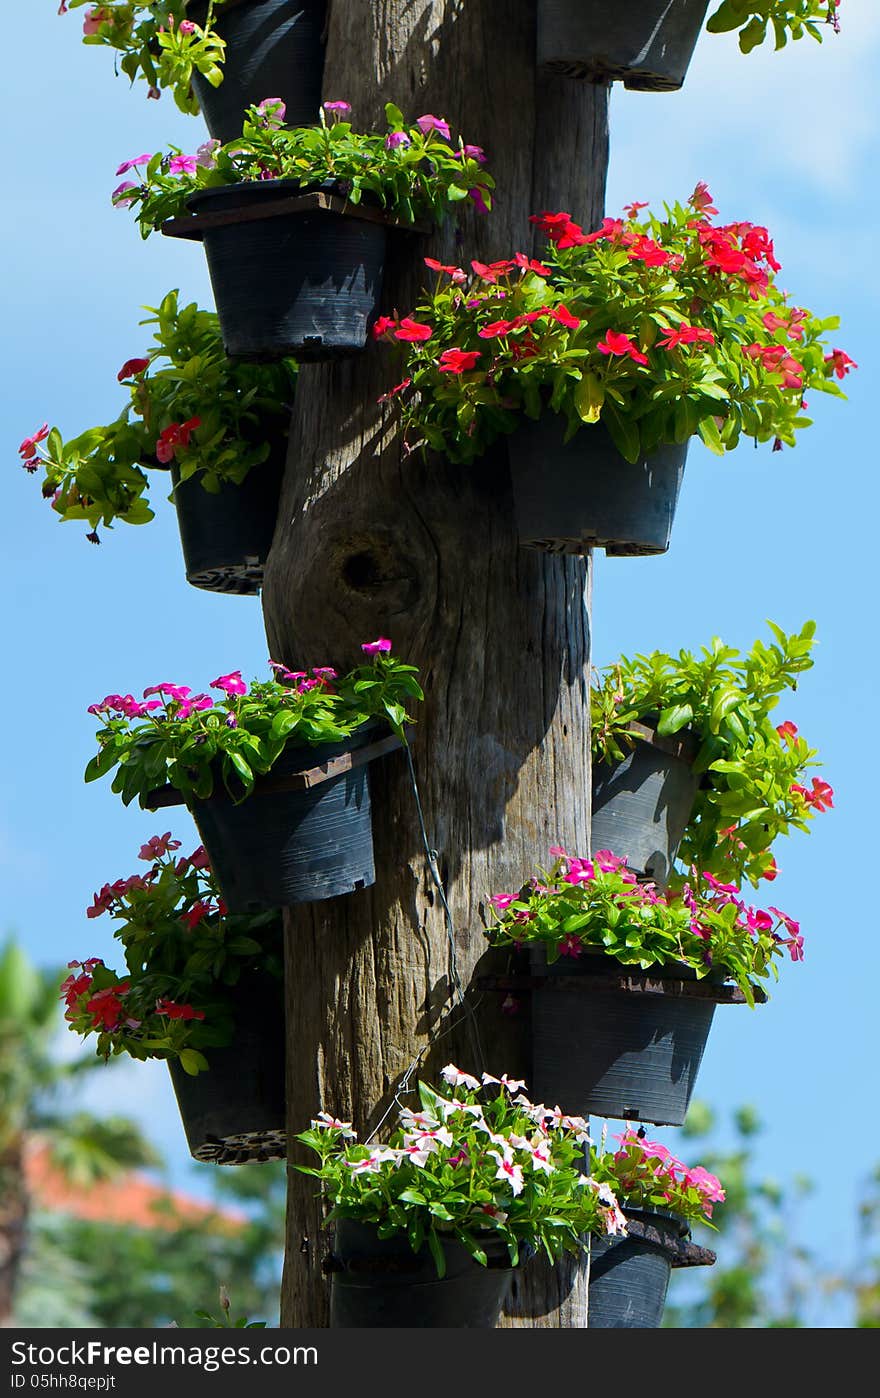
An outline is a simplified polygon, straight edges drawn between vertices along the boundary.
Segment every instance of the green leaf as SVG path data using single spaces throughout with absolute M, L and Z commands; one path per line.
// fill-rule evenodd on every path
M 446 1261 L 443 1249 L 434 1229 L 432 1227 L 428 1232 L 427 1238 L 430 1250 L 436 1266 L 438 1278 L 441 1279 L 445 1276 L 446 1270 Z
M 179 1059 L 181 1066 L 188 1075 L 195 1076 L 201 1071 L 208 1070 L 209 1066 L 207 1059 L 199 1052 L 190 1048 L 180 1050 Z
M 694 714 L 691 704 L 685 703 L 675 705 L 665 709 L 661 712 L 657 727 L 657 732 L 662 735 L 669 736 L 679 731 L 693 720 Z
M 586 373 L 576 385 L 573 394 L 573 400 L 576 410 L 584 423 L 594 423 L 599 420 L 605 397 L 604 387 L 594 373 Z

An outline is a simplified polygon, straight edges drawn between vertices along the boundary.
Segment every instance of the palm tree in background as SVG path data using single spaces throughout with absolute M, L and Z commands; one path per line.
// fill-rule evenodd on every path
M 30 1205 L 25 1177 L 25 1153 L 29 1139 L 37 1134 L 47 1143 L 53 1162 L 73 1184 L 85 1186 L 138 1166 L 158 1164 L 159 1159 L 132 1122 L 118 1117 L 100 1119 L 84 1111 L 66 1112 L 58 1102 L 64 1087 L 88 1070 L 105 1067 L 98 1058 L 85 1058 L 64 1064 L 52 1052 L 56 1030 L 60 1027 L 59 988 L 62 974 L 37 969 L 17 942 L 10 937 L 0 951 L 0 1327 L 9 1325 L 27 1239 Z

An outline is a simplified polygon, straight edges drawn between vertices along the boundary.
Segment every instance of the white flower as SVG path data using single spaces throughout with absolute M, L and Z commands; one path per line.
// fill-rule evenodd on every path
M 615 1203 L 614 1207 L 600 1210 L 604 1221 L 607 1235 L 615 1235 L 627 1235 L 627 1222 L 625 1216 Z
M 397 1161 L 397 1154 L 394 1150 L 383 1148 L 377 1148 L 370 1152 L 369 1157 L 363 1160 L 355 1161 L 345 1161 L 346 1166 L 350 1169 L 353 1175 L 359 1175 L 365 1173 L 376 1173 L 380 1172 L 382 1164 L 389 1160 Z
M 343 1122 L 325 1112 L 320 1112 L 317 1118 L 311 1121 L 311 1128 L 333 1130 L 340 1130 L 344 1137 L 353 1139 L 356 1138 L 356 1133 L 352 1128 L 351 1123 Z
M 542 1171 L 547 1174 L 553 1173 L 555 1169 L 551 1157 L 549 1144 L 541 1143 L 534 1145 L 531 1152 L 531 1162 L 533 1169 Z
M 481 1212 L 491 1217 L 501 1223 L 505 1223 L 508 1218 L 508 1214 L 496 1206 L 491 1204 L 485 1204 L 481 1206 Z
M 427 1112 L 420 1112 L 414 1113 L 404 1107 L 399 1114 L 399 1122 L 403 1127 L 416 1128 L 423 1130 L 429 1130 L 437 1128 L 440 1123 L 433 1115 Z
M 485 1086 L 492 1083 L 504 1086 L 511 1094 L 517 1093 L 524 1089 L 526 1085 L 524 1080 L 512 1080 L 504 1073 L 499 1079 L 485 1072 L 482 1075 L 482 1081 Z
M 506 1182 L 515 1196 L 520 1194 L 524 1187 L 524 1180 L 522 1167 L 512 1162 L 512 1157 L 508 1160 L 494 1150 L 487 1153 L 499 1163 L 495 1178 Z
M 441 1077 L 453 1087 L 463 1086 L 471 1090 L 479 1090 L 480 1084 L 476 1078 L 460 1070 L 452 1064 L 448 1064 L 441 1072 Z

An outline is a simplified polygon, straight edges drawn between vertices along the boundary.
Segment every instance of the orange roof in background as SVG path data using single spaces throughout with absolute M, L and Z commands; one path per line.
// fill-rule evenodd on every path
M 144 1228 L 157 1228 L 174 1231 L 181 1222 L 194 1223 L 213 1219 L 219 1228 L 238 1229 L 247 1222 L 247 1215 L 239 1210 L 210 1206 L 182 1193 L 161 1187 L 139 1172 L 126 1172 L 112 1179 L 85 1186 L 70 1183 L 62 1171 L 52 1164 L 49 1146 L 39 1139 L 32 1139 L 25 1152 L 25 1181 L 35 1205 L 48 1211 L 68 1214 L 83 1220 L 124 1224 Z

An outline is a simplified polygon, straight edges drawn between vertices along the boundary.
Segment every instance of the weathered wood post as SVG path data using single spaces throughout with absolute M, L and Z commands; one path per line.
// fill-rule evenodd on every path
M 377 882 L 368 891 L 288 911 L 288 1129 L 301 1130 L 322 1106 L 369 1132 L 386 1112 L 399 1079 L 422 1049 L 428 1075 L 451 1059 L 470 1070 L 522 1071 L 528 1019 L 501 1015 L 498 995 L 467 996 L 476 1009 L 485 1062 L 476 1064 L 466 1016 L 453 1002 L 455 967 L 466 987 L 484 947 L 479 909 L 490 892 L 515 888 L 553 842 L 585 850 L 589 827 L 589 560 L 532 553 L 518 546 L 504 448 L 468 469 L 401 455 L 392 412 L 375 401 L 396 380 L 388 348 L 371 346 L 365 354 L 336 364 L 304 366 L 299 379 L 283 500 L 262 599 L 271 656 L 289 663 L 351 665 L 360 659 L 360 642 L 389 635 L 397 654 L 420 667 L 427 696 L 412 749 L 427 822 L 455 925 L 455 960 L 425 858 L 406 761 L 399 752 L 373 765 Z M 531 247 L 529 212 L 563 208 L 588 225 L 601 217 L 607 159 L 607 89 L 535 73 L 534 6 L 511 0 L 363 0 L 330 8 L 324 99 L 348 100 L 359 128 L 382 122 L 384 101 L 393 100 L 409 118 L 434 112 L 486 150 L 498 188 L 492 217 L 467 214 L 459 239 L 451 227 L 427 238 L 396 234 L 382 309 L 407 313 L 423 281 L 423 257 L 491 260 Z M 320 1267 L 325 1247 L 313 1180 L 291 1171 L 282 1325 L 326 1326 L 327 1300 Z M 555 1272 L 538 1262 L 521 1275 L 504 1325 L 577 1328 L 586 1322 L 582 1268 L 566 1263 Z

